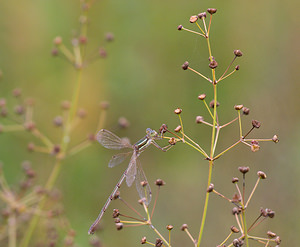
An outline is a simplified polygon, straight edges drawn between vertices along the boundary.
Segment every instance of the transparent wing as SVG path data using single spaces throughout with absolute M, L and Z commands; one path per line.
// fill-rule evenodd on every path
M 110 168 L 118 165 L 122 163 L 132 152 L 128 152 L 126 153 L 120 153 L 112 156 L 111 160 L 109 162 L 108 167 L 110 167 Z
M 137 166 L 136 183 L 136 187 L 139 195 L 141 199 L 144 198 L 145 198 L 145 204 L 148 205 L 149 205 L 152 196 L 151 189 L 148 182 L 143 170 L 142 169 L 141 164 L 137 158 Z M 144 186 L 142 186 L 142 183 L 145 183 L 146 181 L 146 185 Z
M 131 158 L 127 169 L 126 176 L 126 182 L 129 188 L 132 185 L 135 179 L 136 173 L 136 165 L 137 155 L 135 151 L 134 151 Z
M 111 149 L 119 149 L 128 148 L 132 148 L 132 146 L 127 140 L 129 139 L 122 139 L 111 132 L 105 129 L 101 129 L 97 134 L 96 138 L 100 144 L 106 148 Z

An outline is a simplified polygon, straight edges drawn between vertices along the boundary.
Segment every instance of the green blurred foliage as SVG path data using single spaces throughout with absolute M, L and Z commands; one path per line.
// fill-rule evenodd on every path
M 251 166 L 251 174 L 248 178 L 248 190 L 255 184 L 257 170 L 264 170 L 269 178 L 261 183 L 252 203 L 249 217 L 256 218 L 261 206 L 276 210 L 276 218 L 261 226 L 259 233 L 264 234 L 268 229 L 278 233 L 287 245 L 296 246 L 298 242 L 295 235 L 300 229 L 298 208 L 299 202 L 299 140 L 299 31 L 298 2 L 294 1 L 177 1 L 138 1 L 104 0 L 95 2 L 89 13 L 90 21 L 88 33 L 88 53 L 96 52 L 103 44 L 105 33 L 113 32 L 115 41 L 107 46 L 108 56 L 93 63 L 83 71 L 83 84 L 79 104 L 88 111 L 88 116 L 73 134 L 73 141 L 77 143 L 94 130 L 99 113 L 99 102 L 106 100 L 111 104 L 105 128 L 116 130 L 118 118 L 123 115 L 131 122 L 130 129 L 115 131 L 119 136 L 128 136 L 133 142 L 144 136 L 146 127 L 157 129 L 164 122 L 172 129 L 180 123 L 172 111 L 178 107 L 183 109 L 182 115 L 186 132 L 205 147 L 209 147 L 210 133 L 209 127 L 195 124 L 195 117 L 199 114 L 209 118 L 197 95 L 205 92 L 210 100 L 213 94 L 209 84 L 198 76 L 188 71 L 184 71 L 179 67 L 187 59 L 194 68 L 209 76 L 208 55 L 205 40 L 186 32 L 177 30 L 177 25 L 182 24 L 188 28 L 194 28 L 189 22 L 189 17 L 210 7 L 219 9 L 213 20 L 211 38 L 213 53 L 219 64 L 219 74 L 226 68 L 233 56 L 233 49 L 241 49 L 245 55 L 237 61 L 241 67 L 240 71 L 219 85 L 220 118 L 223 123 L 235 117 L 234 104 L 243 104 L 251 109 L 251 113 L 244 121 L 244 129 L 251 127 L 251 119 L 258 119 L 263 125 L 254 135 L 266 138 L 279 134 L 280 144 L 262 143 L 260 152 L 254 153 L 244 146 L 239 146 L 215 162 L 213 182 L 218 190 L 229 196 L 233 194 L 234 189 L 230 181 L 233 176 L 238 176 L 237 167 L 243 165 Z M 52 41 L 54 37 L 60 35 L 66 43 L 70 42 L 79 25 L 80 1 L 20 1 L 12 0 L 0 3 L 0 68 L 3 74 L 0 84 L 0 98 L 5 97 L 12 108 L 15 102 L 11 94 L 13 88 L 22 88 L 23 97 L 32 97 L 36 100 L 34 117 L 40 129 L 59 143 L 59 130 L 53 127 L 53 118 L 60 114 L 60 105 L 63 100 L 70 100 L 76 77 L 75 71 L 64 59 L 51 57 Z M 153 148 L 143 154 L 142 164 L 150 182 L 162 177 L 168 183 L 162 191 L 153 221 L 161 230 L 168 224 L 174 225 L 174 244 L 187 246 L 189 239 L 178 229 L 183 222 L 189 224 L 192 234 L 196 237 L 200 223 L 207 178 L 207 163 L 195 152 L 184 145 L 177 145 L 167 153 L 161 153 Z M 65 212 L 77 234 L 76 241 L 82 246 L 87 246 L 88 239 L 87 230 L 105 201 L 126 165 L 113 169 L 108 169 L 106 164 L 112 154 L 97 144 L 66 161 L 56 186 L 64 195 Z M 27 133 L 2 133 L 0 137 L 0 159 L 4 164 L 4 170 L 10 183 L 17 183 L 21 175 L 20 163 L 24 160 L 31 160 L 38 173 L 38 180 L 43 183 L 53 164 L 53 157 L 26 152 L 26 144 L 34 138 Z M 204 241 L 207 246 L 215 245 L 225 238 L 233 221 L 230 204 L 212 195 Z M 108 211 L 103 221 L 103 230 L 99 235 L 106 246 L 136 246 L 143 235 L 155 237 L 149 228 L 129 228 L 117 233 Z M 236 124 L 220 133 L 219 152 L 239 138 Z M 137 198 L 135 189 L 124 186 L 121 191 L 133 201 Z M 110 209 L 117 207 L 117 201 Z

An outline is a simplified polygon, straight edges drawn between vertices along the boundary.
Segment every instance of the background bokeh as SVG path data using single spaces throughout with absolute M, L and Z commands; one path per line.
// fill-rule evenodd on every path
M 218 62 L 219 76 L 233 58 L 233 49 L 241 49 L 245 55 L 237 60 L 241 67 L 240 71 L 219 85 L 220 119 L 223 123 L 235 117 L 234 104 L 243 104 L 251 109 L 251 115 L 243 119 L 244 129 L 251 127 L 251 119 L 258 119 L 263 126 L 251 136 L 268 138 L 277 133 L 281 141 L 276 145 L 269 143 L 261 143 L 261 152 L 253 153 L 245 146 L 237 147 L 217 161 L 214 169 L 213 182 L 218 190 L 229 196 L 235 192 L 230 179 L 238 175 L 237 166 L 250 166 L 251 172 L 247 179 L 248 190 L 255 184 L 257 170 L 264 170 L 269 178 L 261 183 L 249 208 L 249 222 L 257 216 L 261 206 L 276 210 L 276 217 L 260 226 L 255 233 L 263 236 L 268 229 L 280 234 L 285 246 L 297 246 L 299 241 L 296 235 L 300 231 L 299 214 L 299 44 L 299 1 L 218 1 L 165 1 L 97 0 L 90 11 L 90 23 L 88 33 L 88 53 L 97 52 L 98 47 L 103 45 L 105 33 L 113 32 L 116 40 L 107 46 L 108 57 L 92 63 L 84 72 L 79 105 L 87 110 L 88 116 L 73 134 L 73 143 L 77 143 L 94 130 L 99 113 L 99 102 L 106 100 L 111 104 L 105 127 L 116 132 L 120 136 L 128 136 L 133 142 L 144 136 L 146 127 L 157 129 L 164 122 L 171 128 L 178 126 L 178 120 L 172 111 L 178 107 L 182 108 L 185 131 L 205 148 L 209 146 L 210 131 L 208 127 L 195 124 L 195 116 L 200 115 L 207 117 L 204 107 L 197 98 L 198 94 L 206 93 L 209 100 L 213 95 L 210 85 L 198 76 L 179 67 L 187 59 L 192 66 L 209 76 L 208 57 L 205 40 L 186 32 L 177 30 L 177 25 L 182 24 L 188 28 L 195 28 L 189 22 L 189 17 L 212 7 L 219 9 L 213 20 L 211 36 L 213 54 Z M 52 119 L 59 114 L 61 101 L 70 99 L 76 76 L 74 69 L 65 60 L 50 56 L 53 37 L 60 35 L 67 45 L 77 30 L 80 11 L 79 1 L 67 0 L 37 1 L 29 0 L 25 1 L 9 0 L 0 3 L 0 68 L 3 74 L 0 84 L 0 98 L 5 97 L 12 109 L 15 102 L 10 92 L 15 88 L 22 88 L 24 97 L 33 97 L 36 102 L 34 115 L 39 128 L 59 143 L 59 130 L 53 127 Z M 167 183 L 160 196 L 153 222 L 161 230 L 168 224 L 174 225 L 174 246 L 191 244 L 186 235 L 179 230 L 182 223 L 188 223 L 192 234 L 196 237 L 200 224 L 207 177 L 207 164 L 200 155 L 184 145 L 178 145 L 165 154 L 151 148 L 142 155 L 142 163 L 149 182 L 162 177 Z M 106 168 L 112 152 L 97 144 L 66 161 L 56 185 L 62 192 L 65 212 L 77 233 L 76 242 L 81 246 L 88 246 L 87 230 L 114 186 L 126 165 L 113 169 Z M 37 180 L 43 183 L 53 164 L 53 157 L 27 152 L 26 148 L 28 141 L 36 141 L 27 133 L 3 133 L 0 137 L 0 159 L 4 164 L 3 168 L 10 184 L 16 184 L 22 175 L 20 165 L 23 160 L 30 160 L 39 174 Z M 234 222 L 231 212 L 232 205 L 212 195 L 210 204 L 204 241 L 207 246 L 216 246 L 229 233 L 229 228 Z M 130 228 L 116 233 L 109 211 L 102 222 L 103 230 L 98 234 L 106 246 L 127 246 L 138 245 L 142 236 L 155 237 L 148 227 Z M 218 151 L 222 150 L 238 138 L 237 124 L 221 132 Z M 125 116 L 130 122 L 130 128 L 125 130 L 116 129 L 119 116 Z M 122 193 L 129 200 L 137 200 L 135 189 L 123 186 Z M 119 207 L 117 201 L 109 209 Z

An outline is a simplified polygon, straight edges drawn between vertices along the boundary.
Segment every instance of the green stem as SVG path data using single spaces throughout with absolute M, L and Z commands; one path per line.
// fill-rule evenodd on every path
M 16 244 L 17 235 L 16 237 L 16 214 L 15 212 L 11 212 L 13 213 L 9 216 L 8 221 L 8 229 L 9 247 L 14 247 L 18 246 Z
M 244 234 L 246 242 L 246 247 L 249 247 L 248 235 L 246 221 L 245 212 L 245 208 L 242 209 L 243 222 L 244 224 L 243 223 L 244 227 Z

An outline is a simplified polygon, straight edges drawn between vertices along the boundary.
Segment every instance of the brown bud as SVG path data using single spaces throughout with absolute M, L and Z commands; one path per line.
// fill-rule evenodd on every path
M 61 107 L 63 110 L 67 110 L 70 109 L 71 105 L 69 101 L 66 100 L 61 103 Z
M 243 107 L 243 105 L 235 105 L 234 108 L 236 110 L 241 110 Z
M 252 120 L 252 126 L 255 128 L 260 128 L 261 124 L 260 122 L 256 120 Z
M 110 32 L 108 33 L 106 33 L 105 36 L 105 40 L 109 42 L 113 41 L 114 39 L 114 34 Z
M 232 210 L 232 214 L 234 215 L 238 214 L 237 215 L 241 213 L 241 209 L 240 208 L 234 207 Z
M 146 237 L 143 237 L 141 240 L 141 244 L 145 244 L 147 240 L 146 241 Z
M 232 183 L 236 183 L 239 182 L 239 179 L 235 177 L 232 178 Z
M 124 117 L 120 117 L 118 120 L 118 123 L 121 129 L 122 127 L 124 129 L 129 127 L 130 126 L 130 122 Z
M 203 13 L 199 13 L 198 16 L 199 19 L 206 18 L 206 12 L 201 12 Z
M 87 135 L 87 139 L 90 141 L 96 141 L 96 135 L 93 133 L 91 133 Z
M 22 93 L 22 90 L 19 88 L 15 88 L 12 93 L 14 97 L 20 97 Z
M 242 110 L 244 115 L 249 115 L 250 111 L 250 109 L 246 107 L 243 107 Z
M 209 65 L 210 68 L 213 69 L 217 68 L 218 64 L 215 60 L 212 60 Z
M 120 221 L 120 218 L 115 218 L 114 222 L 116 223 L 120 223 L 121 219 Z
M 181 125 L 179 125 L 173 130 L 176 132 L 180 132 L 182 128 Z
M 186 60 L 186 62 L 184 62 L 182 66 L 181 66 L 183 70 L 187 70 L 189 66 L 189 64 Z
M 260 150 L 260 147 L 258 141 L 254 140 L 252 140 L 251 143 L 251 150 L 252 152 L 256 152 Z
M 166 229 L 170 231 L 171 229 L 172 231 L 173 227 L 172 225 L 168 225 L 167 224 Z
M 241 200 L 241 198 L 239 194 L 236 193 L 233 195 L 232 202 L 239 203 Z
M 117 218 L 120 214 L 119 210 L 118 209 L 114 209 L 113 212 L 112 216 L 113 218 Z
M 187 224 L 183 224 L 181 227 L 181 230 L 184 231 L 187 229 L 188 229 L 188 225 Z
M 6 99 L 4 98 L 0 98 L 0 108 L 7 106 L 6 105 Z
M 271 218 L 274 218 L 275 216 L 275 211 L 274 211 L 270 209 L 266 209 L 267 212 L 267 216 Z
M 244 54 L 239 50 L 234 50 L 234 55 L 238 57 L 240 57 Z
M 35 147 L 34 143 L 30 142 L 29 144 L 28 142 L 27 149 L 30 153 L 31 152 L 34 151 Z
M 121 230 L 123 227 L 123 223 L 116 223 L 115 225 L 117 229 L 117 230 Z
M 204 119 L 202 116 L 197 116 L 196 119 L 196 123 L 202 123 Z
M 231 231 L 234 233 L 239 233 L 240 232 L 238 228 L 234 226 L 231 226 Z
M 275 238 L 277 236 L 276 233 L 269 231 L 268 230 L 267 234 L 269 238 Z
M 249 173 L 250 168 L 245 166 L 241 166 L 243 167 L 239 167 L 238 169 L 241 173 L 246 174 L 248 171 Z
M 162 179 L 158 179 L 155 181 L 155 185 L 160 186 L 164 186 L 166 184 Z
M 81 108 L 80 108 L 77 113 L 78 117 L 83 119 L 84 118 L 86 117 L 87 113 L 85 109 Z
M 181 114 L 182 110 L 183 109 L 178 108 L 174 110 L 174 113 L 177 114 Z
M 113 197 L 113 200 L 115 200 L 119 198 L 120 196 L 120 191 L 117 191 Z
M 51 154 L 55 155 L 59 153 L 61 150 L 61 149 L 60 145 L 56 144 L 55 146 L 54 144 Z
M 177 28 L 177 30 L 180 30 L 178 31 L 182 30 L 183 26 L 181 25 L 180 24 Z
M 104 49 L 106 48 L 100 47 L 98 53 L 99 51 L 99 56 L 102 58 L 106 58 L 107 56 L 107 51 Z
M 53 42 L 55 45 L 59 45 L 62 44 L 62 38 L 59 36 L 58 36 L 54 38 Z
M 240 69 L 240 65 L 236 65 L 235 68 L 236 71 Z
M 233 245 L 233 246 L 237 247 L 241 247 L 244 243 L 245 242 L 241 239 L 234 239 L 232 243 Z
M 214 184 L 210 184 L 207 189 L 208 194 L 209 193 L 213 191 L 214 189 Z
M 194 23 L 198 20 L 198 16 L 194 15 L 195 16 L 191 16 L 189 21 L 191 22 L 189 23 Z
M 161 239 L 157 238 L 155 243 L 155 247 L 161 247 L 163 245 L 163 241 Z
M 22 115 L 25 111 L 24 107 L 22 105 L 18 105 L 14 108 L 14 112 L 19 115 Z
M 175 145 L 176 143 L 176 139 L 173 137 L 169 139 L 168 143 L 171 145 Z
M 58 56 L 59 52 L 60 51 L 56 48 L 53 48 L 51 51 L 51 55 L 54 56 Z
M 266 179 L 266 177 L 267 177 L 265 173 L 261 171 L 258 171 L 257 174 L 261 179 Z
M 106 101 L 102 101 L 101 103 L 100 101 L 100 107 L 102 110 L 106 110 L 109 109 L 110 104 L 108 104 L 110 103 Z
M 159 133 L 162 134 L 166 133 L 168 128 L 166 124 L 162 124 L 159 130 Z
M 145 187 L 148 183 L 146 180 L 145 181 L 141 181 L 140 183 L 142 187 Z
M 213 100 L 209 103 L 209 107 L 214 108 L 215 104 L 214 100 Z M 216 106 L 217 108 L 220 104 L 218 101 L 216 104 Z
M 58 127 L 62 126 L 63 124 L 63 120 L 62 116 L 56 116 L 53 121 L 53 124 Z
M 278 137 L 279 136 L 275 135 L 272 137 L 272 141 L 276 143 L 280 142 L 279 141 Z
M 212 15 L 217 12 L 217 9 L 213 8 L 209 8 L 208 7 L 207 12 Z
M 278 235 L 275 239 L 276 244 L 279 245 L 281 242 L 281 240 L 279 236 Z
M 198 97 L 199 100 L 204 100 L 206 98 L 206 94 L 200 94 Z

